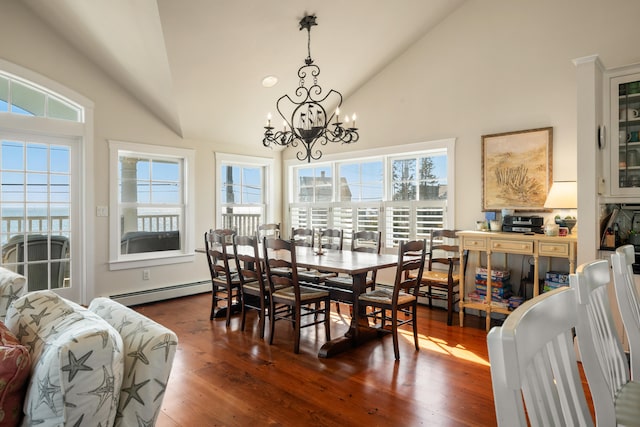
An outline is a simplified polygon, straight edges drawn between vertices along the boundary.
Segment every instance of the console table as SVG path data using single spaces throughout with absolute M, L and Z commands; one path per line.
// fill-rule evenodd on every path
M 481 253 L 486 253 L 487 285 L 487 292 L 484 301 L 478 302 L 468 301 L 465 290 L 465 276 L 461 277 L 459 288 L 460 296 L 459 308 L 460 322 L 462 328 L 464 320 L 464 309 L 468 308 L 486 312 L 486 330 L 489 331 L 492 312 L 507 314 L 511 312 L 508 308 L 500 307 L 491 301 L 492 292 L 491 288 L 492 282 L 491 275 L 492 265 L 491 254 L 496 253 L 505 254 L 505 267 L 507 263 L 507 254 L 514 254 L 530 256 L 534 258 L 534 276 L 533 297 L 537 296 L 539 292 L 539 279 L 538 266 L 540 257 L 552 257 L 568 259 L 570 272 L 574 273 L 577 253 L 577 234 L 571 234 L 567 236 L 548 236 L 540 234 L 527 235 L 520 233 L 473 231 L 459 231 L 458 235 L 460 239 L 461 262 L 460 271 L 465 272 L 464 258 L 463 254 L 466 249 L 470 254 L 474 252 L 478 254 L 478 265 L 481 265 Z

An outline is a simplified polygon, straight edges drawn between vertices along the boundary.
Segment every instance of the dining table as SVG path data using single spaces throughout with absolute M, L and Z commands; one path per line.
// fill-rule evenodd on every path
M 353 315 L 350 322 L 349 328 L 344 335 L 331 340 L 322 345 L 317 356 L 321 358 L 329 358 L 376 338 L 384 334 L 383 330 L 370 326 L 364 308 L 359 308 L 358 301 L 360 294 L 366 291 L 367 273 L 381 269 L 395 267 L 398 261 L 398 254 L 382 254 L 341 250 L 323 249 L 321 253 L 311 247 L 296 246 L 296 260 L 297 266 L 327 272 L 349 275 L 353 280 L 352 289 L 323 286 L 330 294 L 331 300 L 347 302 L 353 304 Z M 202 249 L 197 249 L 196 252 L 207 253 Z M 262 247 L 259 256 L 263 257 Z M 233 248 L 228 253 L 233 254 Z
M 381 335 L 382 331 L 378 328 L 371 327 L 363 309 L 358 306 L 358 296 L 365 291 L 367 274 L 372 271 L 396 266 L 398 261 L 398 254 L 381 254 L 340 250 L 323 249 L 320 255 L 314 248 L 297 246 L 296 251 L 296 262 L 298 267 L 314 269 L 325 272 L 330 272 L 349 275 L 353 278 L 353 284 L 351 289 L 337 288 L 326 286 L 332 300 L 349 302 L 353 304 L 353 314 L 349 328 L 345 334 L 322 345 L 318 354 L 319 358 L 328 358 L 371 340 Z

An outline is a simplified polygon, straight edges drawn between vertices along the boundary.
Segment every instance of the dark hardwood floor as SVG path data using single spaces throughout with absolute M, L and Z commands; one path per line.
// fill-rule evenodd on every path
M 241 332 L 239 315 L 233 316 L 230 328 L 225 328 L 224 319 L 209 320 L 210 293 L 134 307 L 140 312 L 175 331 L 179 338 L 179 345 L 157 426 L 196 426 L 297 425 L 342 426 L 356 425 L 389 426 L 393 425 L 484 426 L 496 425 L 483 319 L 466 315 L 464 328 L 446 325 L 445 311 L 420 307 L 419 314 L 420 352 L 415 352 L 411 331 L 403 331 L 400 340 L 401 360 L 395 362 L 391 337 L 385 336 L 330 359 L 319 359 L 316 354 L 324 340 L 322 327 L 303 329 L 300 355 L 293 354 L 293 332 L 288 324 L 277 325 L 274 344 L 270 345 L 259 338 L 256 312 L 249 313 L 246 332 Z M 344 305 L 341 316 L 332 312 L 332 338 L 347 331 L 349 309 Z
M 411 330 L 404 330 L 400 339 L 400 360 L 395 362 L 391 336 L 383 337 L 330 359 L 319 359 L 317 353 L 324 340 L 323 327 L 303 329 L 300 354 L 293 354 L 293 331 L 288 324 L 277 325 L 274 344 L 268 345 L 268 330 L 264 341 L 259 339 L 256 312 L 249 312 L 246 332 L 239 331 L 240 315 L 233 316 L 230 328 L 226 329 L 224 319 L 209 320 L 210 293 L 134 307 L 138 311 L 175 331 L 179 338 L 179 344 L 157 427 L 190 426 L 299 426 L 399 426 L 492 426 L 496 424 L 483 318 L 465 315 L 465 327 L 460 329 L 456 315 L 453 327 L 446 326 L 446 311 L 419 307 L 420 352 L 415 352 Z M 349 309 L 344 305 L 341 316 L 335 313 L 334 304 L 332 315 L 332 338 L 347 331 Z

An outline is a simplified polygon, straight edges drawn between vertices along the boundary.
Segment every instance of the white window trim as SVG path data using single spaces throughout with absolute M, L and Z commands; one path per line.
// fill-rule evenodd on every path
M 109 161 L 110 179 L 109 183 L 110 203 L 109 263 L 109 270 L 120 270 L 189 262 L 195 261 L 195 174 L 195 150 L 158 145 L 109 140 Z M 120 222 L 118 204 L 118 167 L 120 151 L 127 151 L 143 153 L 148 153 L 150 157 L 157 155 L 161 156 L 179 158 L 184 160 L 183 174 L 185 206 L 184 221 L 184 247 L 180 254 L 172 251 L 139 254 L 138 259 L 120 259 Z
M 456 138 L 448 138 L 438 140 L 409 144 L 396 145 L 387 147 L 323 155 L 322 161 L 314 162 L 313 166 L 316 167 L 326 163 L 345 161 L 354 159 L 360 161 L 364 161 L 370 158 L 384 157 L 391 158 L 420 153 L 429 150 L 446 149 L 447 155 L 447 203 L 444 215 L 446 218 L 448 228 L 455 229 L 455 144 Z M 285 177 L 286 181 L 285 184 L 287 205 L 287 209 L 294 201 L 296 183 L 294 177 L 294 167 L 299 166 L 304 166 L 298 159 L 289 159 L 284 162 L 286 172 Z M 389 185 L 385 185 L 383 198 L 387 201 L 389 194 Z M 290 220 L 289 213 L 285 217 L 286 221 Z M 291 226 L 287 223 L 285 229 Z
M 263 187 L 264 187 L 263 202 L 265 209 L 266 223 L 273 222 L 275 217 L 275 207 L 273 203 L 269 203 L 271 196 L 272 188 L 275 182 L 274 159 L 270 158 L 256 157 L 217 152 L 214 153 L 216 167 L 215 184 L 215 220 L 217 225 L 222 223 L 221 209 L 218 208 L 223 205 L 219 182 L 221 176 L 222 164 L 230 164 L 243 166 L 264 167 L 265 169 Z
M 95 296 L 95 289 L 87 287 L 87 283 L 94 283 L 93 277 L 95 273 L 94 246 L 95 241 L 93 208 L 94 204 L 94 176 L 88 166 L 93 164 L 94 136 L 94 105 L 93 101 L 59 83 L 31 70 L 12 63 L 0 58 L 0 69 L 29 82 L 43 88 L 48 92 L 57 94 L 80 106 L 84 109 L 83 122 L 77 122 L 37 117 L 24 116 L 7 113 L 0 114 L 0 128 L 10 132 L 28 133 L 79 138 L 80 142 L 78 149 L 81 166 L 78 172 L 78 187 L 79 196 L 77 208 L 80 210 L 79 223 L 74 225 L 81 230 L 79 237 L 82 247 L 75 250 L 73 256 L 73 262 L 78 264 L 79 272 L 74 279 L 73 289 L 77 289 L 77 293 L 67 294 L 65 290 L 60 290 L 60 294 L 82 304 L 87 304 Z

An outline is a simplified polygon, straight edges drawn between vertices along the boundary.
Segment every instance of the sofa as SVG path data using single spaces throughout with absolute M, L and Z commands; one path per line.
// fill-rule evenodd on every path
M 0 267 L 0 302 L 12 299 L 6 310 L 4 321 L 7 328 L 27 351 L 30 359 L 30 373 L 26 386 L 21 414 L 23 426 L 123 426 L 154 425 L 159 414 L 178 343 L 177 336 L 172 331 L 135 311 L 107 298 L 95 298 L 87 309 L 50 291 L 20 292 L 14 285 L 2 287 L 2 267 Z M 4 425 L 1 418 L 7 408 L 0 408 L 0 425 Z M 0 303 L 0 319 L 5 304 Z

